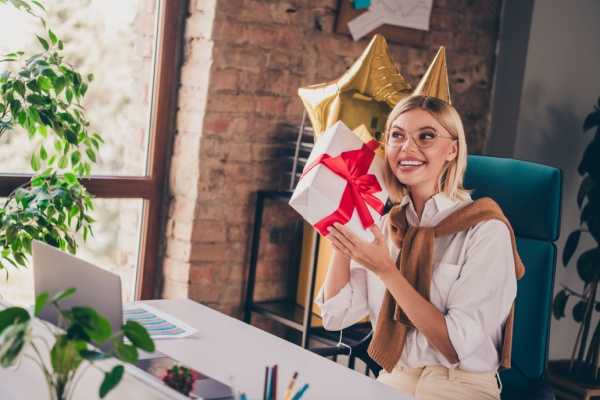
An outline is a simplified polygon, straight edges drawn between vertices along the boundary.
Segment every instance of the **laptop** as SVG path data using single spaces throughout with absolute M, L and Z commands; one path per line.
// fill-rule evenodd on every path
M 62 308 L 69 308 L 75 305 L 92 307 L 110 321 L 113 331 L 118 331 L 123 323 L 123 314 L 121 280 L 119 276 L 39 241 L 32 241 L 34 288 L 35 296 L 45 292 L 51 296 L 61 291 L 73 287 L 77 289 L 73 297 L 61 302 Z M 40 317 L 56 325 L 58 321 L 58 313 L 52 306 L 46 306 Z
M 119 276 L 37 240 L 32 242 L 34 286 L 35 296 L 45 292 L 51 295 L 72 287 L 77 289 L 75 295 L 61 303 L 62 308 L 69 308 L 73 306 L 88 306 L 93 308 L 98 312 L 108 318 L 112 326 L 113 332 L 119 330 L 123 323 L 123 310 L 121 284 L 121 280 Z M 195 371 L 197 379 L 192 393 L 200 399 L 210 400 L 223 399 L 233 399 L 233 389 L 219 381 Z M 135 365 L 161 381 L 166 368 L 172 367 L 177 361 L 159 352 L 151 354 L 145 354 Z M 56 325 L 58 321 L 58 314 L 53 307 L 47 306 L 39 317 Z M 110 349 L 110 344 L 101 348 L 105 351 Z

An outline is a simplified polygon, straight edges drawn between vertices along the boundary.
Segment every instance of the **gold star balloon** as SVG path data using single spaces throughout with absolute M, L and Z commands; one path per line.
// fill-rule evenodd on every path
M 410 95 L 412 88 L 400 73 L 392 60 L 388 46 L 383 36 L 376 34 L 362 54 L 352 66 L 337 80 L 325 83 L 299 88 L 298 93 L 305 107 L 317 137 L 338 120 L 344 122 L 349 128 L 354 130 L 364 124 L 372 137 L 379 139 L 379 134 L 383 132 L 386 118 L 390 111 L 399 100 Z
M 415 95 L 424 95 L 438 98 L 450 104 L 451 104 L 451 98 L 449 88 L 449 83 L 446 60 L 445 49 L 444 47 L 440 47 L 435 57 L 417 86 L 413 93 Z

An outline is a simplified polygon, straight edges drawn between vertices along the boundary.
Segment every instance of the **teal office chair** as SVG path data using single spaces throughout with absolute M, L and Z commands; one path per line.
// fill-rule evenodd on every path
M 489 196 L 499 204 L 512 225 L 516 238 L 518 250 L 526 269 L 525 275 L 518 283 L 513 334 L 512 368 L 500 373 L 503 386 L 502 399 L 554 399 L 551 389 L 543 380 L 547 364 L 552 296 L 557 253 L 555 242 L 559 236 L 562 183 L 562 175 L 559 169 L 539 164 L 511 159 L 482 156 L 469 156 L 464 186 L 468 189 L 473 189 L 472 198 L 477 198 Z

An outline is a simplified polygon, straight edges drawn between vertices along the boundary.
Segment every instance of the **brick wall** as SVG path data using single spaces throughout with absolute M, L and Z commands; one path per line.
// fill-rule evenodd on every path
M 352 64 L 367 44 L 368 39 L 355 43 L 348 37 L 333 33 L 337 0 L 272 1 L 262 0 L 191 0 L 185 36 L 185 58 L 182 70 L 177 127 L 170 181 L 171 197 L 167 230 L 167 250 L 163 265 L 164 282 L 163 297 L 188 297 L 234 315 L 239 315 L 249 250 L 249 236 L 253 222 L 254 192 L 260 189 L 273 189 L 279 186 L 283 166 L 281 156 L 284 143 L 291 138 L 284 125 L 299 123 L 302 113 L 301 103 L 296 93 L 299 86 L 336 79 Z M 391 45 L 391 51 L 403 74 L 412 84 L 416 84 L 440 45 L 446 46 L 454 103 L 463 116 L 471 152 L 479 152 L 483 149 L 489 117 L 489 105 L 499 13 L 499 0 L 482 1 L 435 0 L 431 20 L 431 30 L 418 46 Z M 286 274 L 274 270 L 282 267 L 266 260 L 261 264 L 256 291 L 263 298 L 280 295 L 285 284 Z M 288 230 L 290 222 L 280 223 L 277 229 Z M 274 218 L 271 222 L 274 226 L 286 219 Z

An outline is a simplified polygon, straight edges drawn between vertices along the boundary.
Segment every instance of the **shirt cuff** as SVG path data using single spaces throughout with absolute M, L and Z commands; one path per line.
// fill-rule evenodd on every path
M 324 285 L 319 291 L 314 301 L 315 304 L 319 306 L 323 317 L 327 314 L 334 315 L 341 315 L 351 306 L 352 292 L 349 281 L 336 295 L 325 301 L 324 298 Z

